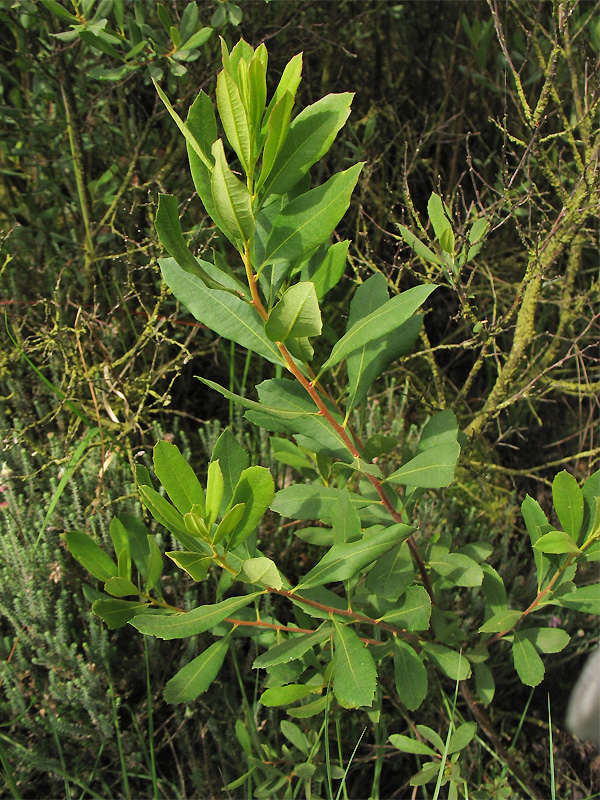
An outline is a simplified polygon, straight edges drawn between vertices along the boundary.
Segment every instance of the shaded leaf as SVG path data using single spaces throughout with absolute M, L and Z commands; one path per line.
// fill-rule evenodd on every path
M 166 684 L 164 694 L 165 702 L 169 704 L 190 702 L 207 690 L 216 677 L 222 665 L 229 646 L 228 639 L 221 639 L 210 646 L 201 654 L 184 667 L 172 678 Z
M 533 644 L 529 639 L 525 637 L 519 632 L 515 630 L 512 648 L 514 663 L 515 668 L 522 682 L 527 685 L 533 687 L 537 686 L 543 679 L 545 671 L 544 665 Z
M 213 560 L 213 556 L 184 551 L 170 551 L 165 553 L 175 564 L 189 574 L 193 580 L 199 582 L 205 579 L 209 568 Z
M 333 630 L 331 627 L 326 626 L 311 634 L 291 635 L 288 640 L 278 645 L 273 646 L 266 652 L 256 658 L 253 664 L 253 669 L 264 668 L 283 663 L 287 663 L 299 659 L 307 652 L 317 645 L 331 637 Z
M 117 577 L 118 573 L 117 565 L 100 546 L 93 541 L 89 535 L 79 531 L 66 532 L 66 540 L 68 549 L 76 560 L 91 574 L 96 578 L 104 582 L 113 577 Z
M 409 711 L 415 711 L 421 704 L 426 697 L 428 684 L 427 671 L 421 659 L 410 645 L 396 637 L 394 644 L 394 671 L 396 690 L 401 701 Z
M 92 606 L 92 610 L 105 621 L 110 630 L 124 626 L 129 621 L 137 615 L 143 613 L 144 609 L 148 608 L 149 604 L 141 601 L 131 601 L 109 598 L 102 598 L 94 602 Z
M 409 630 L 424 630 L 428 629 L 431 613 L 431 599 L 423 586 L 410 586 L 405 593 L 396 603 L 394 608 L 386 612 L 381 619 L 389 624 Z

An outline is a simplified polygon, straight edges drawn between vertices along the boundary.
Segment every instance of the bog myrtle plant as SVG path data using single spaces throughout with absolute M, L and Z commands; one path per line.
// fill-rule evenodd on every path
M 160 195 L 156 219 L 157 236 L 170 256 L 159 261 L 163 278 L 174 294 L 202 324 L 276 365 L 278 374 L 256 386 L 256 399 L 241 396 L 201 375 L 202 390 L 211 389 L 243 407 L 247 420 L 271 432 L 275 456 L 297 474 L 299 481 L 277 491 L 269 469 L 250 465 L 250 457 L 227 429 L 215 443 L 204 487 L 175 444 L 161 440 L 154 448 L 154 478 L 140 465 L 136 478 L 142 504 L 181 546 L 165 555 L 197 583 L 213 577 L 215 602 L 186 611 L 167 603 L 160 584 L 164 560 L 155 539 L 137 517 L 121 513 L 109 527 L 115 554 L 111 557 L 87 535 L 76 530 L 65 535 L 70 552 L 105 588 L 85 587 L 94 611 L 113 629 L 128 624 L 142 633 L 170 640 L 210 633 L 213 642 L 166 683 L 166 703 L 189 703 L 205 692 L 216 678 L 235 637 L 260 634 L 254 668 L 267 676 L 259 701 L 266 707 L 282 707 L 291 719 L 306 719 L 337 707 L 367 711 L 376 722 L 381 701 L 377 682 L 389 677 L 399 702 L 411 713 L 423 704 L 434 671 L 458 683 L 470 681 L 481 708 L 495 696 L 490 654 L 504 642 L 511 645 L 516 672 L 523 683 L 535 687 L 544 676 L 543 654 L 563 650 L 570 638 L 564 629 L 535 624 L 535 613 L 552 606 L 598 613 L 598 586 L 575 587 L 577 567 L 600 556 L 600 471 L 581 487 L 569 473 L 561 472 L 553 482 L 553 502 L 560 528 L 550 522 L 537 502 L 528 496 L 522 506 L 537 579 L 537 590 L 526 609 L 509 608 L 503 577 L 486 562 L 493 548 L 483 540 L 456 547 L 447 531 L 422 536 L 413 524 L 417 503 L 427 492 L 451 485 L 465 438 L 448 408 L 428 418 L 412 450 L 380 432 L 364 440 L 361 424 L 372 384 L 389 364 L 411 350 L 423 322 L 422 308 L 437 286 L 419 285 L 390 297 L 384 275 L 374 274 L 358 286 L 351 301 L 345 333 L 332 345 L 324 336 L 315 351 L 315 340 L 322 335 L 321 301 L 343 277 L 349 241 L 331 242 L 333 232 L 347 210 L 363 163 L 338 172 L 321 185 L 311 186 L 310 169 L 327 153 L 350 113 L 352 93 L 329 94 L 295 114 L 294 105 L 302 68 L 302 54 L 290 59 L 271 99 L 267 98 L 267 50 L 241 41 L 230 51 L 222 42 L 222 68 L 216 83 L 216 103 L 222 128 L 220 135 L 212 99 L 201 90 L 182 121 L 159 86 L 157 91 L 186 140 L 192 179 L 207 213 L 240 258 L 236 268 L 215 251 L 213 262 L 195 258 L 183 237 L 175 196 Z M 412 783 L 440 780 L 463 792 L 455 760 L 477 733 L 475 721 L 449 728 L 447 741 L 425 726 L 418 726 L 420 740 L 395 732 L 389 742 L 400 750 L 428 757 Z M 268 510 L 298 523 L 294 533 L 318 555 L 295 583 L 276 560 L 262 554 L 261 520 Z M 299 781 L 324 780 L 315 763 L 315 745 L 288 719 L 284 734 L 297 749 L 292 773 Z M 470 631 L 452 608 L 457 586 L 480 590 L 486 610 Z M 477 256 L 486 226 L 475 220 L 459 257 L 465 262 Z M 428 205 L 450 253 L 453 248 L 440 197 L 434 196 Z M 290 777 L 272 765 L 261 796 L 273 796 Z M 345 392 L 337 397 L 330 379 L 333 369 L 346 375 Z M 424 246 L 406 229 L 402 235 L 417 248 Z

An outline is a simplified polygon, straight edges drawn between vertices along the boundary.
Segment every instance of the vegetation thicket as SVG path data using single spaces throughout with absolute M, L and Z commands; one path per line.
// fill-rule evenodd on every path
M 598 93 L 600 18 L 597 1 L 420 3 L 354 2 L 153 2 L 25 0 L 0 4 L 2 137 L 2 418 L 1 763 L 7 791 L 14 797 L 218 796 L 280 797 L 585 797 L 597 792 L 589 748 L 564 730 L 562 719 L 573 674 L 597 639 L 600 517 L 597 221 L 600 208 Z

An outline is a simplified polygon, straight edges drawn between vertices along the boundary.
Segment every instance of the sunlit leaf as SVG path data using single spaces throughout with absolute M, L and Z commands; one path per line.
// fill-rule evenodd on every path
M 372 657 L 367 648 L 350 626 L 340 623 L 334 617 L 333 622 L 335 628 L 334 643 L 334 664 L 333 687 L 334 694 L 338 702 L 345 708 L 353 708 L 371 706 L 374 698 L 377 680 L 377 670 Z

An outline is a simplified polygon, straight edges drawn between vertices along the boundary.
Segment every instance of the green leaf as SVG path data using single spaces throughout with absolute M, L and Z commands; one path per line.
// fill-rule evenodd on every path
M 413 527 L 404 524 L 398 523 L 352 543 L 334 545 L 322 559 L 299 582 L 297 588 L 307 588 L 313 586 L 318 586 L 334 581 L 346 580 L 375 561 L 397 544 L 403 541 L 414 531 Z
M 117 565 L 104 550 L 85 533 L 78 531 L 66 532 L 66 541 L 68 549 L 76 560 L 91 574 L 96 578 L 104 582 L 113 577 L 117 577 L 118 573 Z
M 219 437 L 213 449 L 211 460 L 219 462 L 224 482 L 223 498 L 221 508 L 229 508 L 234 490 L 243 471 L 249 465 L 249 456 L 230 431 L 226 429 Z
M 408 229 L 405 226 L 398 224 L 401 235 L 404 240 L 415 253 L 425 260 L 425 261 L 447 269 L 445 262 L 425 245 Z
M 102 618 L 111 630 L 124 626 L 129 621 L 137 615 L 143 613 L 144 609 L 148 608 L 149 604 L 141 601 L 131 601 L 109 598 L 102 598 L 94 602 L 92 606 L 93 612 Z
M 331 520 L 333 506 L 341 499 L 341 490 L 330 487 L 295 484 L 277 492 L 273 501 L 270 506 L 272 510 L 286 517 L 297 519 L 320 520 L 324 521 Z M 360 495 L 350 492 L 350 502 L 358 509 L 371 504 L 374 501 L 366 499 Z
M 334 658 L 333 691 L 338 703 L 345 708 L 371 707 L 373 703 L 377 681 L 377 670 L 372 657 L 367 648 L 352 628 L 333 618 L 333 624 L 335 629 L 334 642 Z
M 111 521 L 109 530 L 115 553 L 118 555 L 121 551 L 125 551 L 131 557 L 130 540 L 126 530 L 122 523 L 117 518 L 113 518 Z
M 187 551 L 170 551 L 165 553 L 175 564 L 189 574 L 194 581 L 199 582 L 205 579 L 209 568 L 214 558 L 209 555 L 204 555 Z
M 580 553 L 581 552 L 569 534 L 562 531 L 555 530 L 544 534 L 537 539 L 533 546 L 533 548 L 543 553 L 548 554 Z
M 238 575 L 237 579 L 248 583 L 260 585 L 268 588 L 281 589 L 283 585 L 283 582 L 276 565 L 271 559 L 264 557 L 259 557 L 246 560 L 243 564 L 242 569 Z
M 295 718 L 309 718 L 321 713 L 325 708 L 327 704 L 327 696 L 323 696 L 309 703 L 286 710 L 288 715 Z
M 252 157 L 248 120 L 238 87 L 232 75 L 225 69 L 218 74 L 216 91 L 217 105 L 225 133 L 230 144 L 240 160 L 244 170 L 248 175 Z
M 150 592 L 158 583 L 161 576 L 163 564 L 160 550 L 154 536 L 148 535 L 147 540 L 149 554 L 147 575 L 145 589 L 146 592 Z
M 419 442 L 418 451 L 421 452 L 443 445 L 457 442 L 458 425 L 455 414 L 452 410 L 447 409 L 430 418 L 424 427 Z
M 428 755 L 433 757 L 437 756 L 437 752 L 424 743 L 401 734 L 394 734 L 389 737 L 390 743 L 399 750 L 403 752 L 420 755 Z
M 412 288 L 394 297 L 359 321 L 339 340 L 333 348 L 330 356 L 322 367 L 321 373 L 338 363 L 350 353 L 368 343 L 398 328 L 405 323 L 433 291 L 437 287 L 430 285 L 426 285 Z
M 468 236 L 469 246 L 467 254 L 467 262 L 471 261 L 479 252 L 483 245 L 485 237 L 490 226 L 488 222 L 483 218 L 479 218 L 473 223 Z
M 432 224 L 436 237 L 440 242 L 442 237 L 448 229 L 451 229 L 451 223 L 444 205 L 440 196 L 434 193 L 432 193 L 429 199 L 427 209 L 429 218 Z
M 300 282 L 290 287 L 270 313 L 265 325 L 265 332 L 270 341 L 284 341 L 289 338 L 307 337 L 320 335 L 322 327 L 321 314 L 313 282 Z
M 258 466 L 253 466 L 247 468 L 243 471 L 235 488 L 231 503 L 232 507 L 241 503 L 245 504 L 244 512 L 229 543 L 229 548 L 234 549 L 244 541 L 254 530 L 272 502 L 275 495 L 273 479 L 268 469 Z
M 178 300 L 183 303 L 197 320 L 213 331 L 215 335 L 223 337 L 262 356 L 276 364 L 285 364 L 283 357 L 275 344 L 268 339 L 264 331 L 264 323 L 253 307 L 238 297 L 224 291 L 211 290 L 198 278 L 180 269 L 174 259 L 158 259 L 163 278 Z
M 197 376 L 206 385 L 219 392 L 225 397 L 234 401 L 245 408 L 259 413 L 265 416 L 271 416 L 286 423 L 302 418 L 312 416 L 317 416 L 318 412 L 317 407 L 313 405 L 307 394 L 305 404 L 292 406 L 288 401 L 283 407 L 279 404 L 270 404 L 266 402 L 257 402 L 236 394 L 210 380 Z M 293 382 L 288 380 L 279 380 L 279 384 L 288 384 L 302 395 L 304 389 Z M 275 379 L 259 385 L 258 390 L 266 383 L 275 384 Z
M 449 754 L 457 753 L 467 747 L 473 739 L 477 730 L 477 722 L 465 722 L 458 727 L 451 735 L 447 752 Z
M 245 503 L 239 503 L 231 508 L 224 516 L 218 526 L 213 538 L 213 545 L 218 543 L 230 536 L 240 523 L 244 515 L 245 507 Z
M 557 605 L 590 614 L 600 615 L 600 583 L 577 587 L 575 591 L 564 595 L 554 601 Z
M 175 506 L 182 515 L 191 511 L 193 506 L 197 505 L 205 510 L 205 495 L 202 487 L 192 468 L 183 456 L 175 444 L 165 441 L 158 441 L 155 446 L 153 452 L 153 460 L 156 476 L 163 486 Z
M 140 485 L 139 490 L 143 503 L 158 522 L 163 525 L 189 550 L 206 554 L 210 551 L 207 545 L 197 538 L 188 533 L 182 515 L 161 495 L 149 486 Z
M 388 600 L 395 601 L 403 594 L 413 581 L 415 571 L 410 550 L 405 542 L 391 549 L 385 556 L 380 558 L 367 575 L 366 585 L 370 592 Z
M 291 635 L 288 640 L 280 644 L 273 646 L 266 652 L 256 658 L 253 664 L 253 669 L 264 668 L 297 660 L 310 650 L 315 646 L 323 642 L 331 637 L 333 630 L 330 626 L 326 626 L 313 633 L 309 634 Z
M 111 523 L 111 538 L 112 536 L 113 526 L 119 526 L 122 532 L 119 536 L 119 542 L 123 541 L 122 537 L 124 536 L 128 538 L 130 554 L 141 576 L 145 578 L 147 574 L 149 554 L 147 538 L 148 534 L 147 528 L 141 520 L 135 516 L 127 513 L 121 513 L 118 517 L 113 519 Z M 125 547 L 121 544 L 119 551 Z M 114 537 L 112 542 L 115 543 Z
M 428 629 L 431 613 L 431 599 L 423 586 L 410 586 L 402 597 L 396 603 L 394 608 L 386 612 L 381 619 L 391 625 L 413 631 Z
M 159 194 L 159 200 L 155 223 L 157 233 L 162 245 L 183 270 L 197 277 L 208 287 L 212 289 L 220 289 L 226 291 L 231 291 L 212 279 L 200 265 L 192 253 L 184 239 L 179 218 L 177 200 L 173 195 Z
M 457 461 L 460 454 L 460 445 L 455 442 L 438 445 L 427 449 L 417 455 L 393 473 L 387 477 L 388 482 L 425 488 L 435 488 L 448 486 L 453 480 Z
M 452 583 L 457 586 L 469 587 L 480 586 L 483 580 L 483 571 L 480 565 L 466 555 L 458 553 L 443 553 L 444 548 L 439 548 L 434 545 L 431 549 L 429 562 L 432 569 Z M 437 551 L 442 551 L 441 555 Z
M 308 171 L 330 148 L 338 132 L 345 123 L 349 115 L 353 94 L 349 93 L 328 95 L 302 110 L 291 123 L 288 134 L 263 187 L 263 193 L 283 195 L 293 188 Z M 289 92 L 293 84 L 286 87 Z M 299 77 L 296 64 L 296 73 Z
M 224 230 L 233 240 L 243 245 L 250 240 L 255 226 L 255 220 L 252 210 L 250 194 L 248 188 L 233 173 L 229 167 L 224 152 L 222 140 L 218 139 L 212 146 L 212 154 L 215 160 L 211 183 L 212 194 L 215 207 L 224 225 Z
M 189 147 L 198 157 L 204 166 L 211 172 L 213 168 L 212 162 L 188 127 L 174 110 L 164 91 L 158 85 L 154 77 L 152 81 L 160 98 L 179 129 L 184 136 Z
M 291 704 L 298 700 L 318 692 L 322 692 L 322 686 L 316 686 L 292 684 L 285 686 L 277 687 L 266 689 L 259 698 L 259 702 L 268 707 L 273 707 Z
M 313 264 L 311 258 L 301 271 L 301 280 L 310 280 L 314 284 L 317 297 L 320 300 L 337 284 L 343 275 L 347 259 L 349 240 L 344 240 L 331 245 L 327 250 L 324 256 L 320 256 L 318 260 Z
M 172 678 L 166 683 L 164 694 L 165 702 L 169 704 L 190 702 L 206 691 L 216 677 L 222 665 L 229 646 L 228 639 L 221 639 L 210 646 L 201 654 L 184 667 Z
M 223 497 L 224 489 L 224 481 L 222 472 L 218 460 L 214 460 L 209 464 L 207 478 L 206 503 L 206 522 L 209 527 L 215 522 L 219 513 Z
M 426 669 L 421 659 L 412 647 L 397 637 L 394 641 L 394 669 L 395 683 L 399 698 L 409 711 L 414 711 L 421 705 L 427 694 L 428 679 Z
M 515 668 L 522 682 L 527 685 L 533 687 L 537 686 L 543 679 L 545 671 L 544 665 L 533 644 L 530 640 L 515 630 L 512 650 Z
M 549 523 L 543 511 L 539 505 L 534 499 L 527 495 L 521 506 L 521 512 L 533 547 L 541 534 L 540 529 Z M 534 559 L 536 567 L 538 588 L 540 586 L 545 574 L 546 567 L 548 563 L 541 552 L 537 549 L 533 548 Z
M 470 677 L 471 673 L 470 663 L 464 654 L 459 653 L 445 646 L 428 642 L 422 642 L 423 649 L 433 663 L 448 677 L 453 680 L 464 680 Z
M 535 627 L 518 631 L 520 635 L 523 639 L 527 639 L 532 642 L 538 651 L 545 653 L 556 653 L 562 651 L 567 645 L 571 638 L 567 632 L 559 628 L 541 627 Z
M 261 171 L 255 189 L 255 193 L 259 192 L 269 175 L 288 134 L 291 114 L 294 102 L 294 96 L 287 90 L 273 107 L 268 119 L 268 133 L 263 152 Z
M 107 593 L 115 597 L 124 597 L 134 595 L 138 595 L 139 591 L 135 584 L 128 578 L 124 577 L 112 577 L 106 581 L 104 588 Z
M 507 594 L 502 579 L 495 569 L 488 564 L 482 564 L 482 568 L 484 575 L 482 585 L 482 590 L 489 608 L 494 614 L 507 608 Z
M 205 605 L 188 612 L 179 613 L 168 616 L 142 615 L 132 620 L 131 624 L 142 633 L 155 636 L 158 638 L 168 640 L 187 637 L 196 635 L 212 628 L 240 609 L 245 607 L 255 598 L 265 593 L 263 592 L 255 592 L 247 595 L 229 598 L 216 604 Z
M 287 204 L 276 218 L 267 241 L 263 264 L 272 263 L 279 260 L 292 261 L 309 252 L 328 239 L 348 208 L 351 196 L 363 165 L 360 163 L 333 176 L 324 184 L 306 192 Z
M 555 478 L 552 485 L 553 501 L 556 512 L 564 531 L 576 542 L 582 525 L 584 513 L 584 499 L 582 491 L 579 487 L 575 478 L 564 469 Z
M 507 631 L 511 630 L 523 615 L 523 611 L 504 609 L 495 614 L 482 625 L 479 629 L 479 633 L 494 633 Z
M 598 470 L 587 479 L 582 488 L 582 492 L 584 499 L 584 523 L 581 536 L 582 540 L 594 532 L 600 529 L 600 470 Z
M 495 692 L 495 684 L 492 672 L 485 663 L 474 663 L 473 668 L 475 680 L 476 690 L 479 699 L 484 706 L 489 705 L 493 699 Z
M 301 80 L 302 64 L 303 58 L 301 52 L 290 59 L 285 67 L 275 91 L 264 116 L 264 121 L 263 128 L 265 128 L 272 112 L 273 107 L 278 103 L 287 91 L 294 99 L 299 84 Z M 256 52 L 259 53 L 260 45 Z
M 351 502 L 348 490 L 344 488 L 341 492 L 340 502 L 333 506 L 331 519 L 333 530 L 333 544 L 339 544 L 350 543 L 359 540 L 362 536 L 361 522 L 356 509 Z

